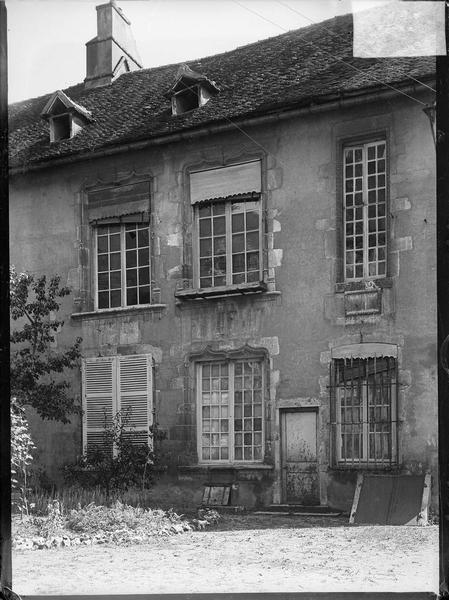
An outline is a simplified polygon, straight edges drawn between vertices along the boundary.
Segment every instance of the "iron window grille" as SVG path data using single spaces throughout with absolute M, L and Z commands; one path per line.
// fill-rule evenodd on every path
M 397 361 L 389 356 L 380 358 L 358 358 L 334 359 L 330 366 L 331 415 L 331 443 L 334 466 L 357 465 L 365 465 L 382 468 L 397 465 L 397 406 L 398 390 Z
M 198 430 L 198 449 L 199 463 L 262 462 L 264 443 L 263 393 L 264 385 L 263 362 L 259 360 L 237 360 L 221 362 L 206 362 L 197 364 Z
M 346 281 L 352 281 L 387 277 L 387 169 L 386 140 L 344 147 L 343 166 L 343 224 L 344 234 L 344 277 Z
M 209 288 L 241 284 L 256 283 L 262 281 L 262 217 L 261 202 L 260 198 L 249 200 L 234 200 L 219 202 L 204 203 L 196 207 L 197 243 L 197 280 L 199 288 Z
M 150 234 L 148 223 L 128 223 L 124 224 L 97 226 L 96 231 L 95 271 L 96 301 L 96 309 L 104 309 L 149 304 L 151 300 Z

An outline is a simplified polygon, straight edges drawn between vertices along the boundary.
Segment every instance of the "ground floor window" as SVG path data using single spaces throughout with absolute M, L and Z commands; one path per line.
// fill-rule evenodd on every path
M 200 462 L 260 462 L 263 458 L 263 397 L 264 381 L 262 360 L 237 360 L 236 361 L 210 362 L 198 363 L 197 370 L 198 409 L 198 450 Z
M 111 440 L 106 433 L 119 420 L 123 423 L 126 435 L 129 435 L 132 442 L 138 444 L 150 444 L 149 429 L 152 422 L 152 355 L 142 354 L 139 355 L 114 356 L 84 359 L 82 365 L 83 427 L 83 443 L 84 451 L 88 453 L 95 447 L 103 447 Z M 114 453 L 115 448 L 111 446 L 109 450 Z
M 333 432 L 334 460 L 335 464 L 357 464 L 388 465 L 396 462 L 397 387 L 397 368 L 396 359 L 389 357 L 381 358 L 355 358 L 335 359 L 331 366 L 331 423 Z

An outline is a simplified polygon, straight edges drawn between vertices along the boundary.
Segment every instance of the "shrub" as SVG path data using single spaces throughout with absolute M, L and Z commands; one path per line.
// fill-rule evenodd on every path
M 158 455 L 154 448 L 155 441 L 163 438 L 156 424 L 148 434 L 154 445 L 142 444 L 135 445 L 132 440 L 132 429 L 128 425 L 130 418 L 130 412 L 119 411 L 114 417 L 111 424 L 104 431 L 102 444 L 89 447 L 88 452 L 75 464 L 66 466 L 64 470 L 65 481 L 69 484 L 90 488 L 100 487 L 105 493 L 108 502 L 113 492 L 123 492 L 132 487 L 137 487 L 143 490 L 148 489 L 154 481 L 156 472 L 155 468 L 159 462 Z M 114 454 L 112 448 L 116 449 Z

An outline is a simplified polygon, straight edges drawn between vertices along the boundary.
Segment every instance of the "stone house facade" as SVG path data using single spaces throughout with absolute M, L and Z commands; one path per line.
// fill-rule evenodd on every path
M 167 435 L 160 448 L 168 469 L 163 479 L 192 503 L 199 504 L 206 484 L 231 486 L 229 503 L 251 507 L 276 503 L 318 504 L 349 509 L 358 472 L 431 473 L 436 480 L 437 449 L 436 340 L 435 161 L 431 131 L 423 107 L 433 101 L 434 60 L 421 58 L 356 60 L 351 55 L 352 19 L 348 15 L 184 65 L 142 69 L 125 16 L 114 2 L 97 7 L 99 35 L 87 44 L 87 80 L 66 90 L 11 106 L 11 259 L 18 269 L 40 274 L 60 274 L 74 292 L 61 306 L 66 323 L 55 343 L 62 348 L 81 335 L 83 358 L 80 370 L 70 374 L 73 392 L 83 405 L 84 415 L 67 425 L 32 418 L 33 432 L 48 477 L 60 482 L 62 467 L 100 439 L 105 416 L 129 409 L 135 441 L 146 441 L 149 427 L 155 419 Z

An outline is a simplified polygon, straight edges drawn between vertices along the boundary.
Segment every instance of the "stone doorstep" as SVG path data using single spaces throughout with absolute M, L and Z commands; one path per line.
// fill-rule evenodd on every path
M 335 517 L 343 515 L 341 512 L 326 512 L 322 513 L 314 512 L 307 512 L 303 511 L 299 512 L 292 511 L 286 512 L 288 511 L 255 511 L 251 514 L 260 515 L 283 516 L 304 516 Z
M 249 512 L 245 506 L 233 505 L 202 505 L 198 508 L 206 510 L 208 509 L 211 510 L 215 510 L 221 513 L 239 513 L 241 514 Z
M 255 514 L 281 514 L 285 515 L 291 514 L 309 516 L 338 516 L 342 514 L 342 511 L 334 510 L 326 506 L 316 505 L 312 506 L 293 504 L 273 504 L 265 507 L 261 510 L 256 512 Z

